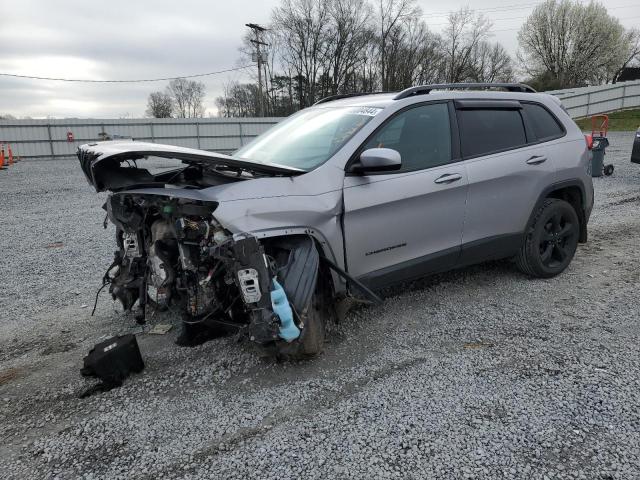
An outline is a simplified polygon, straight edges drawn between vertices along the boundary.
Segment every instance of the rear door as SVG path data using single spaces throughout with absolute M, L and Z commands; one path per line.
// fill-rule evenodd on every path
M 382 147 L 394 149 L 401 153 L 402 169 L 391 173 L 362 175 L 347 174 L 344 183 L 344 226 L 346 261 L 349 273 L 373 287 L 380 287 L 401 280 L 452 267 L 459 257 L 467 186 L 467 177 L 464 165 L 460 164 L 455 123 L 451 123 L 453 105 L 447 102 L 414 105 L 396 114 L 381 126 L 359 150 Z
M 545 142 L 537 143 L 530 123 L 519 101 L 457 100 L 456 113 L 460 132 L 461 150 L 467 170 L 469 184 L 467 205 L 463 235 L 461 263 L 469 263 L 512 254 L 520 247 L 523 233 L 533 208 L 544 188 L 554 182 L 555 168 Z

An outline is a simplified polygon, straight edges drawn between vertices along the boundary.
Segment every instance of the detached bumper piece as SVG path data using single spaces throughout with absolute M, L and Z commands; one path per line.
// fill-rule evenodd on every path
M 123 381 L 133 372 L 138 373 L 144 369 L 144 365 L 135 335 L 130 334 L 110 338 L 96 345 L 84 359 L 84 366 L 81 370 L 81 375 L 97 377 L 101 382 L 86 389 L 78 396 L 82 398 L 88 397 L 94 393 L 107 391 L 122 385 Z

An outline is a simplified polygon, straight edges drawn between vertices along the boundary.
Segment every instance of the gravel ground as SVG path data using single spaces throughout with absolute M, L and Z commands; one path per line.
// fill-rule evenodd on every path
M 613 177 L 595 179 L 596 203 L 590 226 L 590 242 L 581 246 L 567 273 L 550 280 L 532 280 L 521 276 L 509 262 L 496 262 L 433 277 L 390 291 L 383 306 L 356 310 L 332 330 L 324 355 L 300 364 L 277 364 L 259 359 L 248 345 L 228 336 L 193 349 L 180 349 L 173 344 L 177 328 L 164 336 L 138 335 L 147 368 L 118 389 L 80 401 L 76 394 L 88 384 L 78 375 L 82 358 L 91 346 L 107 335 L 135 331 L 135 323 L 104 295 L 94 317 L 90 317 L 95 291 L 113 252 L 113 229 L 102 229 L 104 196 L 93 194 L 75 161 L 23 162 L 0 174 L 0 247 L 4 253 L 0 274 L 0 478 L 187 478 L 343 478 L 640 479 L 640 358 L 638 354 L 640 265 L 639 166 L 629 163 L 633 133 L 612 134 L 607 160 L 617 166 Z M 168 316 L 153 318 L 150 324 L 174 320 Z

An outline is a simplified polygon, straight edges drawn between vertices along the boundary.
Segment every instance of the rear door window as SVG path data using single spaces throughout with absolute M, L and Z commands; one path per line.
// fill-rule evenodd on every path
M 562 137 L 564 134 L 564 130 L 560 123 L 546 108 L 541 105 L 532 103 L 522 103 L 523 109 L 527 116 L 532 129 L 538 141 L 548 141 L 553 139 Z
M 457 117 L 459 122 L 462 156 L 468 158 L 521 147 L 526 145 L 527 141 L 524 124 L 519 109 L 483 109 L 467 109 L 457 110 Z

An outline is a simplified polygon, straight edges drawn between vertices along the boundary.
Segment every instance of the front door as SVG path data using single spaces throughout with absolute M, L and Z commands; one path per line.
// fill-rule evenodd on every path
M 346 262 L 349 273 L 375 288 L 452 267 L 457 260 L 460 250 L 468 181 L 464 164 L 453 161 L 457 154 L 453 148 L 448 103 L 433 103 L 414 106 L 395 115 L 378 129 L 361 149 L 381 147 L 397 150 L 401 155 L 402 169 L 391 173 L 363 175 L 347 174 L 344 184 L 344 229 L 346 249 Z

